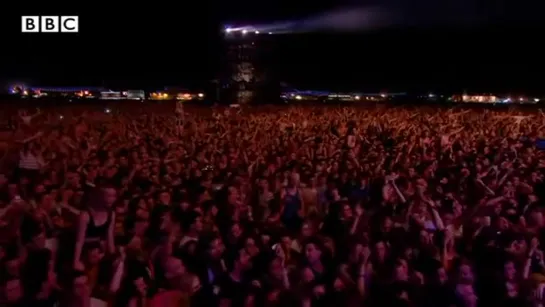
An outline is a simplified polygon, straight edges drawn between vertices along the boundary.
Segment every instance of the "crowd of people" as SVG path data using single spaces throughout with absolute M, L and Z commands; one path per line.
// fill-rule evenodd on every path
M 10 118 L 11 139 L 5 138 L 0 179 L 0 306 L 123 306 L 138 307 L 219 306 L 224 307 L 283 306 L 467 306 L 541 306 L 545 303 L 544 208 L 545 151 L 537 145 L 545 136 L 545 115 L 536 109 L 528 111 L 394 106 L 381 105 L 372 107 L 293 107 L 233 109 L 215 107 L 203 113 L 186 109 L 182 123 L 173 106 L 169 113 L 119 109 L 70 113 L 70 107 L 43 111 L 24 110 Z

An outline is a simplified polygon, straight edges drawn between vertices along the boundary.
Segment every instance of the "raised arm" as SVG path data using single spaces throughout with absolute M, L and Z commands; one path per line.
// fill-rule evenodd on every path
M 121 254 L 119 259 L 118 260 L 115 265 L 115 270 L 114 274 L 110 283 L 110 288 L 109 286 L 110 293 L 114 294 L 119 290 L 123 276 L 125 267 L 125 255 L 124 251 L 120 251 Z
M 84 211 L 81 212 L 79 217 L 75 248 L 74 253 L 74 268 L 80 270 L 84 269 L 81 260 L 81 256 L 85 239 L 85 235 L 90 218 L 88 212 Z
M 115 253 L 115 224 L 116 216 L 114 211 L 110 214 L 112 215 L 110 221 L 111 221 L 109 225 L 107 239 L 107 245 L 108 251 L 111 255 Z
M 400 200 L 404 203 L 406 202 L 406 199 L 402 192 L 400 191 L 395 182 L 395 180 L 396 179 L 392 178 L 390 179 L 389 180 L 390 185 L 391 184 Z

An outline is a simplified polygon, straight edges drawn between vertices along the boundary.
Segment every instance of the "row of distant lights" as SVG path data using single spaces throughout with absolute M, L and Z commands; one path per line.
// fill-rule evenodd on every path
M 225 31 L 226 33 L 239 32 L 239 31 L 244 35 L 249 33 L 250 31 L 247 29 L 240 29 L 242 30 L 236 29 L 226 28 Z M 256 34 L 260 34 L 260 31 L 257 31 L 257 30 L 252 33 Z M 268 32 L 269 35 L 273 34 L 272 32 Z

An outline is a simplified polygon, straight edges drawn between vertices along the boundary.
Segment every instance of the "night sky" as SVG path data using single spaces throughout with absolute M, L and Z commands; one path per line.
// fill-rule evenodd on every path
M 281 38 L 275 48 L 276 57 L 275 68 L 280 79 L 295 87 L 304 89 L 377 90 L 462 90 L 479 91 L 498 90 L 506 92 L 523 91 L 539 92 L 544 88 L 543 23 L 543 5 L 537 1 L 484 0 L 480 1 L 461 0 L 369 1 L 289 1 L 285 0 L 239 1 L 204 0 L 172 2 L 152 1 L 143 6 L 110 2 L 81 2 L 72 7 L 58 6 L 37 7 L 29 3 L 20 4 L 1 15 L 3 44 L 1 48 L 0 77 L 3 81 L 19 80 L 42 85 L 102 85 L 122 87 L 145 88 L 167 85 L 194 87 L 201 86 L 217 76 L 222 50 L 222 26 L 232 22 L 265 24 L 283 20 L 301 21 L 318 16 L 327 23 L 322 30 L 329 33 L 294 34 Z M 20 15 L 80 15 L 80 34 L 20 34 Z M 391 20 L 382 20 L 380 25 L 366 24 L 357 29 L 345 29 L 359 17 L 340 17 L 330 12 L 361 10 L 377 6 L 390 13 Z M 340 23 L 342 30 L 334 27 Z

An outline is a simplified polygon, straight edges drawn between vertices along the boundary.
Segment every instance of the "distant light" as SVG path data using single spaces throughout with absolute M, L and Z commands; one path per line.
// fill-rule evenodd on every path
M 427 96 L 430 98 L 432 98 L 436 96 L 432 93 L 431 93 Z
M 110 109 L 106 108 L 105 111 L 105 113 L 109 113 L 112 111 Z
M 538 98 L 534 98 L 534 102 L 538 102 L 541 100 Z
M 268 32 L 269 35 L 274 34 L 272 32 Z
M 64 118 L 61 114 L 59 117 L 59 119 L 63 119 Z
M 23 93 L 24 95 L 28 95 L 28 91 L 26 89 Z
M 255 31 L 255 34 L 259 34 L 260 32 L 259 31 Z
M 384 94 L 379 95 L 383 98 L 387 98 L 385 97 L 388 95 Z
M 199 92 L 198 97 L 203 98 L 204 96 L 204 94 L 203 93 L 200 93 Z
M 88 91 L 84 91 L 84 94 L 87 95 L 90 93 Z
M 361 97 L 357 95 L 353 98 L 356 100 L 360 100 Z
M 296 95 L 295 98 L 297 100 L 302 100 L 302 96 L 298 95 Z
M 248 31 L 245 29 L 243 31 L 242 29 L 242 34 L 247 34 Z
M 521 101 L 524 101 L 524 99 L 525 98 L 521 97 L 520 96 L 519 101 L 523 102 Z
M 229 33 L 233 31 L 232 30 L 231 28 L 227 28 L 226 27 L 225 32 Z

